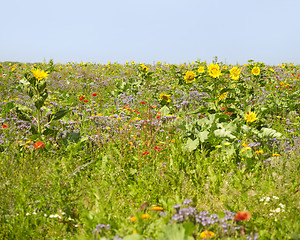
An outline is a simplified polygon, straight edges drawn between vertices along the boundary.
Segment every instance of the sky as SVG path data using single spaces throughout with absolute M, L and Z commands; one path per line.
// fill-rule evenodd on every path
M 83 0 L 11 0 L 1 2 L 0 13 L 0 61 L 41 62 L 53 59 L 55 63 L 79 62 L 105 63 L 109 61 L 123 64 L 127 61 L 134 61 L 138 63 L 152 63 L 160 61 L 164 63 L 177 64 L 199 60 L 210 62 L 217 56 L 219 61 L 229 64 L 244 64 L 251 59 L 271 65 L 286 63 L 300 64 L 300 0 L 294 0 L 148 0 Z

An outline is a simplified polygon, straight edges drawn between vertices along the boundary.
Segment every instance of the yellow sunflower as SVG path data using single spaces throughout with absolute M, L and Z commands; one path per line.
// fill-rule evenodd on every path
M 218 64 L 214 64 L 212 63 L 206 67 L 208 67 L 208 69 L 209 75 L 214 78 L 219 78 L 221 75 L 222 74 L 220 68 Z
M 33 69 L 30 71 L 34 74 L 33 75 L 38 81 L 43 79 L 46 78 L 48 77 L 46 76 L 50 75 L 46 72 L 42 70 L 38 69 Z
M 196 75 L 193 71 L 187 71 L 184 78 L 186 79 L 184 80 L 188 83 L 190 83 L 195 79 Z
M 254 67 L 251 72 L 253 72 L 251 73 L 257 76 L 260 74 L 260 68 L 258 67 Z
M 234 80 L 238 80 L 240 76 L 241 71 L 242 70 L 236 67 L 232 67 L 234 68 L 230 69 L 230 78 Z
M 159 100 L 161 101 L 165 100 L 167 102 L 171 102 L 171 95 L 168 95 L 164 93 L 160 94 Z

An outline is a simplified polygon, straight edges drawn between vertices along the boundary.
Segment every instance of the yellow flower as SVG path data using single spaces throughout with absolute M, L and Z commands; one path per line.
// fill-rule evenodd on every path
M 32 69 L 31 71 L 36 79 L 38 80 L 42 80 L 43 79 L 48 77 L 46 76 L 50 75 L 46 72 L 42 70 L 38 69 Z
M 227 93 L 224 93 L 219 96 L 219 101 L 223 100 L 227 97 Z
M 220 145 L 216 145 L 215 148 L 222 148 L 222 146 Z
M 227 142 L 225 142 L 224 145 L 229 146 L 227 145 L 231 145 L 231 143 Z
M 199 74 L 200 72 L 200 74 L 205 72 L 205 68 L 202 66 L 200 66 L 197 71 Z
M 215 234 L 211 231 L 203 231 L 202 233 L 201 231 L 200 237 L 203 238 L 207 238 L 205 239 L 209 238 L 212 238 Z
M 241 71 L 242 70 L 236 67 L 232 67 L 234 68 L 230 69 L 230 78 L 234 80 L 238 80 L 240 76 Z
M 195 79 L 196 75 L 193 71 L 187 71 L 185 77 L 184 77 L 187 83 L 190 83 Z
M 135 230 L 131 233 L 136 234 L 138 232 Z
M 248 144 L 247 143 L 243 143 L 242 146 L 244 147 L 248 147 Z
M 251 147 L 247 146 L 246 148 L 245 146 L 245 150 L 251 150 Z
M 285 64 L 282 64 L 281 67 L 284 68 L 285 68 Z
M 258 67 L 254 67 L 251 72 L 253 72 L 251 73 L 257 76 L 260 74 L 260 68 Z
M 227 66 L 225 64 L 223 67 L 224 70 L 227 70 Z
M 167 102 L 171 102 L 171 95 L 168 95 L 164 93 L 163 93 L 161 94 L 160 95 L 159 101 L 160 99 L 160 101 L 165 100 Z
M 257 119 L 257 114 L 254 112 L 250 112 L 252 111 L 248 112 L 246 112 L 248 113 L 244 115 L 246 121 L 251 123 L 252 122 L 256 121 L 258 118 Z
M 255 151 L 255 153 L 260 154 L 260 153 L 264 153 L 264 151 L 262 150 L 258 150 L 260 151 Z
M 144 71 L 148 71 L 149 68 L 143 64 L 141 66 Z
M 219 78 L 221 76 L 221 72 L 220 68 L 218 64 L 214 64 L 212 63 L 206 67 L 208 67 L 208 69 L 209 75 L 214 78 Z
M 278 156 L 282 156 L 280 154 L 276 153 L 272 154 L 273 157 Z

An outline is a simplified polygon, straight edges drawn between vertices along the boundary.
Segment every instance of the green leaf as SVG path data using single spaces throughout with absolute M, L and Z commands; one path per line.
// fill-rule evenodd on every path
M 130 170 L 130 174 L 133 175 L 137 172 L 137 170 L 132 168 Z
M 163 233 L 160 233 L 158 236 L 158 240 L 193 240 L 193 238 L 189 236 L 186 236 L 185 232 L 185 228 L 180 224 L 175 224 L 171 225 L 168 225 L 163 228 Z
M 76 133 L 77 132 L 70 132 L 65 135 L 67 136 L 62 139 L 64 143 L 64 144 L 68 145 L 69 142 L 78 143 L 80 139 L 80 132 Z
M 22 105 L 17 105 L 16 108 L 16 112 L 18 116 L 21 120 L 31 122 L 31 116 L 33 112 L 29 107 Z
M 30 85 L 30 82 L 28 81 L 27 80 L 24 76 L 23 78 L 18 81 L 24 86 L 26 86 Z
M 261 138 L 281 138 L 282 134 L 273 129 L 269 128 L 262 128 L 259 134 L 257 135 Z
M 205 130 L 206 131 L 199 132 L 197 133 L 197 137 L 200 141 L 201 142 L 203 143 L 204 142 L 208 139 L 209 131 Z
M 38 110 L 44 105 L 44 101 L 45 101 L 42 96 L 39 96 L 35 95 L 32 97 L 33 103 L 34 101 L 35 106 Z
M 189 138 L 188 138 L 185 148 L 190 152 L 196 149 L 199 145 L 199 139 L 197 138 L 198 139 L 193 140 Z
M 57 111 L 57 112 L 50 115 L 50 119 L 53 120 L 58 120 L 65 116 L 65 115 L 71 111 L 72 110 L 61 110 Z
M 123 240 L 143 240 L 143 237 L 140 235 L 136 233 L 134 234 L 128 235 L 123 238 Z
M 196 228 L 194 224 L 191 222 L 187 222 L 183 224 L 183 226 L 185 230 L 185 235 L 189 236 L 190 235 L 191 235 L 195 232 Z
M 237 100 L 234 98 L 226 98 L 225 101 L 225 103 L 233 103 Z
M 42 93 L 46 87 L 46 81 L 47 80 L 43 79 L 39 81 L 38 80 L 37 87 L 39 92 Z
M 222 89 L 219 94 L 221 95 L 222 94 L 228 92 L 235 92 L 235 90 L 234 89 L 226 88 L 224 89 Z
M 214 135 L 219 137 L 224 138 L 234 139 L 236 138 L 235 136 L 231 134 L 231 131 L 224 129 L 226 128 L 220 128 L 222 129 L 218 129 L 214 131 Z
M 43 135 L 47 136 L 51 136 L 55 137 L 59 130 L 52 129 L 45 127 L 45 128 L 42 132 Z
M 170 111 L 168 107 L 166 106 L 164 106 L 158 111 L 161 112 L 161 116 L 167 116 L 168 115 Z

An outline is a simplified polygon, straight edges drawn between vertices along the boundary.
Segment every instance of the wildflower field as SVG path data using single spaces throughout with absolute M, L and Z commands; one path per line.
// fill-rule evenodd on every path
M 149 239 L 170 240 L 219 239 L 300 239 L 299 197 L 300 131 L 300 65 L 284 63 L 272 67 L 252 60 L 243 65 L 228 65 L 215 60 L 211 63 L 197 61 L 181 65 L 157 63 L 151 65 L 131 62 L 125 64 L 111 63 L 103 64 L 81 63 L 55 64 L 54 62 L 30 64 L 3 62 L 0 65 L 0 239 L 113 239 L 136 240 Z

